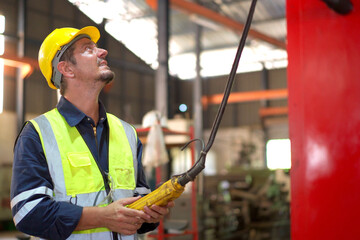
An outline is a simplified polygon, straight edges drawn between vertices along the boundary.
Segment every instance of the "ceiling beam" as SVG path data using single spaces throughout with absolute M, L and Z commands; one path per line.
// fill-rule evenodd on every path
M 245 25 L 234 20 L 228 17 L 222 15 L 214 11 L 195 3 L 184 0 L 170 0 L 170 6 L 177 9 L 185 12 L 189 14 L 196 14 L 199 16 L 203 17 L 220 24 L 225 26 L 237 32 L 242 33 Z M 282 49 L 286 49 L 286 43 L 277 39 L 264 34 L 252 29 L 251 28 L 248 34 L 253 38 L 261 40 L 271 44 Z M 156 10 L 157 8 L 157 0 L 146 0 L 147 4 L 151 7 Z
M 261 108 L 259 109 L 259 113 L 260 117 L 265 117 L 281 115 L 287 115 L 288 113 L 288 107 L 286 106 L 284 107 L 267 107 Z
M 236 48 L 236 44 L 238 43 L 230 44 L 232 43 L 226 43 L 228 44 L 224 44 L 207 47 L 205 46 L 202 47 L 202 52 L 215 50 L 231 48 Z M 181 51 L 171 56 L 183 55 L 182 54 L 194 53 L 195 51 L 195 46 L 190 46 L 189 48 L 185 48 Z
M 287 98 L 288 96 L 288 90 L 286 89 L 277 89 L 273 90 L 263 90 L 255 91 L 239 92 L 235 92 L 231 93 L 228 99 L 228 103 L 234 103 L 245 102 L 262 100 L 277 99 Z M 204 96 L 202 98 L 202 103 L 205 109 L 209 104 L 219 104 L 221 103 L 223 98 L 223 94 L 214 94 L 216 95 Z

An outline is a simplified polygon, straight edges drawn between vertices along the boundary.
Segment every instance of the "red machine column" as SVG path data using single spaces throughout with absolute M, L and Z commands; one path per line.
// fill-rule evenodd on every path
M 287 0 L 288 53 L 289 123 L 292 150 L 291 189 L 292 193 L 291 206 L 291 230 L 292 240 L 347 239 L 358 239 L 360 235 L 359 221 L 360 217 L 360 62 L 360 1 L 353 1 L 353 11 L 347 15 L 341 15 L 329 8 L 322 0 Z

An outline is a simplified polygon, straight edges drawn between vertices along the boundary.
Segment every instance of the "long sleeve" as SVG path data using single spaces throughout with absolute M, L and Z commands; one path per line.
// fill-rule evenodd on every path
M 82 212 L 82 207 L 66 202 L 57 202 L 52 199 L 53 186 L 43 150 L 39 136 L 31 123 L 28 123 L 21 132 L 17 140 L 14 150 L 14 154 L 13 171 L 11 189 L 11 205 L 13 217 L 16 227 L 20 231 L 30 235 L 48 239 L 66 239 L 75 229 L 80 219 Z

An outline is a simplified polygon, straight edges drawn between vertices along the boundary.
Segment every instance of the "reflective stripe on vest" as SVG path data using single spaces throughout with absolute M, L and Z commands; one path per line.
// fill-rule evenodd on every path
M 54 183 L 54 199 L 58 201 L 65 201 L 82 206 L 95 206 L 107 196 L 102 176 L 94 159 L 91 153 L 76 127 L 70 127 L 56 108 L 31 121 L 39 134 L 49 168 L 50 174 Z M 132 126 L 110 114 L 107 114 L 109 129 L 109 172 L 113 196 L 114 200 L 133 196 L 135 191 L 137 176 L 137 138 L 135 130 Z M 84 231 L 75 232 L 69 239 L 89 239 L 90 235 L 95 234 L 96 236 L 100 234 L 102 237 L 95 237 L 95 239 L 103 239 L 104 236 L 111 234 L 107 228 L 98 228 Z M 129 236 L 131 240 L 136 236 Z M 120 239 L 124 239 L 123 235 Z

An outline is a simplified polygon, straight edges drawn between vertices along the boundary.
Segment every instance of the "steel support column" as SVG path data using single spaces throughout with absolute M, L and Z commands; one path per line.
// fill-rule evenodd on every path
M 267 166 L 266 147 L 267 141 L 269 140 L 269 136 L 268 129 L 265 123 L 265 118 L 262 116 L 260 116 L 260 118 L 262 129 L 264 134 L 263 137 L 264 143 L 263 150 L 265 154 L 263 156 L 263 160 L 264 166 Z M 269 75 L 268 71 L 265 66 L 264 64 L 263 67 L 261 76 L 262 86 L 264 90 L 268 90 L 269 88 Z M 261 100 L 261 106 L 264 108 L 268 108 L 269 106 L 269 100 L 267 99 L 263 99 L 265 100 Z
M 158 59 L 159 65 L 156 73 L 155 86 L 155 109 L 159 111 L 162 116 L 168 117 L 169 113 L 168 104 L 168 94 L 169 74 L 168 63 L 169 55 L 168 51 L 169 33 L 169 0 L 158 0 L 158 10 L 157 14 L 158 28 Z M 168 166 L 159 166 L 156 173 L 157 179 L 162 181 L 166 175 Z M 165 238 L 164 233 L 164 228 L 163 221 L 160 222 L 158 229 L 158 239 L 161 240 Z
M 201 45 L 201 41 L 202 27 L 197 25 L 196 28 L 195 40 L 196 44 L 196 77 L 194 81 L 193 96 L 193 102 L 194 110 L 193 108 L 194 118 L 194 128 L 195 138 L 202 139 L 203 137 L 203 129 L 202 104 L 201 100 L 202 94 L 202 88 L 201 67 L 200 63 Z M 201 150 L 201 145 L 197 143 L 196 147 L 196 151 L 198 154 Z
M 261 76 L 262 86 L 264 90 L 268 90 L 269 88 L 269 72 L 265 67 L 264 65 L 262 71 Z M 267 99 L 265 99 L 261 101 L 262 108 L 263 107 L 269 107 L 269 100 Z
M 158 59 L 159 65 L 156 73 L 156 77 L 155 84 L 156 82 L 155 91 L 155 106 L 156 110 L 160 111 L 163 116 L 168 117 L 169 110 L 168 107 L 168 89 L 169 75 L 168 71 L 169 71 L 168 63 L 169 55 L 168 51 L 169 33 L 169 0 L 158 0 L 158 48 L 159 52 L 158 55 Z
M 22 69 L 18 67 L 16 70 L 16 101 L 17 131 L 18 132 L 20 131 L 24 122 L 25 117 L 24 116 L 25 111 L 24 108 L 24 79 L 22 75 Z M 17 32 L 18 38 L 18 46 L 17 53 L 19 58 L 22 58 L 24 55 L 24 50 L 25 28 L 25 0 L 18 0 L 18 28 Z
M 193 115 L 194 121 L 194 139 L 203 139 L 203 111 L 201 99 L 202 95 L 202 83 L 200 57 L 202 49 L 201 45 L 202 27 L 196 24 L 195 40 L 196 44 L 195 49 L 196 47 L 196 77 L 194 81 L 193 98 L 193 104 L 194 108 L 193 111 L 194 117 Z M 199 195 L 199 200 L 202 201 L 204 181 L 203 173 L 198 176 L 197 186 Z M 202 213 L 196 210 L 191 214 L 193 214 L 192 219 L 192 227 L 194 231 L 198 231 L 197 211 L 202 217 Z M 200 143 L 196 143 L 195 159 L 197 159 L 202 147 Z M 196 199 L 196 195 L 192 197 Z

